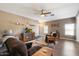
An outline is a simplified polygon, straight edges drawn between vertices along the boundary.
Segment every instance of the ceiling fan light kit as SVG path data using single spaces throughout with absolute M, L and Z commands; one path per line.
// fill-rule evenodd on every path
M 42 14 L 40 15 L 43 17 L 46 15 Z

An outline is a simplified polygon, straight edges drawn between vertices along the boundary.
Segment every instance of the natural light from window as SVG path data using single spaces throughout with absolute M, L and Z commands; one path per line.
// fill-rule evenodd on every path
M 46 25 L 44 25 L 44 33 L 48 33 L 48 26 Z
M 74 33 L 75 25 L 74 23 L 70 24 L 65 24 L 65 35 L 72 35 L 73 37 Z

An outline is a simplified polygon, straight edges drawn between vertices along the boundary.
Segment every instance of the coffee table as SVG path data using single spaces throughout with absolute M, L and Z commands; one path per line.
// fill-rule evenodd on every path
M 42 48 L 32 55 L 33 56 L 53 56 L 54 54 L 54 49 L 47 47 L 42 47 Z
M 38 45 L 42 47 L 44 46 L 48 46 L 47 45 L 45 42 L 41 41 L 32 40 L 32 41 L 25 42 L 25 43 L 32 42 L 33 43 L 32 46 L 34 46 Z

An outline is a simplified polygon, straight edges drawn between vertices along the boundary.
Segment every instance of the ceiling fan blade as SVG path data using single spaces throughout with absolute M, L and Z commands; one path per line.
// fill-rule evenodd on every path
M 44 12 L 46 13 L 42 13 L 45 14 L 51 14 L 51 12 Z
M 49 14 L 51 14 L 51 12 L 46 12 Z
M 54 16 L 56 14 L 51 14 L 51 16 Z
M 41 13 L 42 14 L 44 14 L 44 10 L 42 8 Z

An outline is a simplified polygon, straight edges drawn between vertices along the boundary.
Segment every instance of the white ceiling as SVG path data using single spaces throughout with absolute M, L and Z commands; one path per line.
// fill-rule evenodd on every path
M 77 13 L 79 9 L 79 4 L 77 3 L 0 3 L 0 10 L 4 11 L 18 15 L 30 18 L 36 20 L 41 20 L 48 21 L 60 19 L 72 17 L 74 17 Z M 45 9 L 52 12 L 52 13 L 56 15 L 52 16 L 49 15 L 45 17 L 41 17 L 40 15 L 40 11 L 41 9 Z

